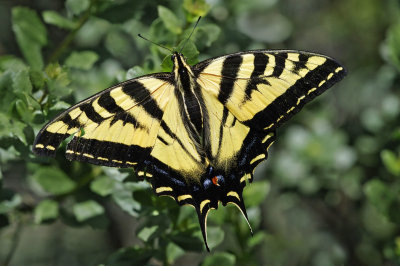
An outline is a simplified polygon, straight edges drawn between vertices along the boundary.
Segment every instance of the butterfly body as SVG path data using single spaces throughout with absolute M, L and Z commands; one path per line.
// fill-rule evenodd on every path
M 81 102 L 62 113 L 46 125 L 39 133 L 34 144 L 33 151 L 40 155 L 54 155 L 61 141 L 70 135 L 75 134 L 67 147 L 67 158 L 107 166 L 134 168 L 138 175 L 147 178 L 156 194 L 172 196 L 180 205 L 188 204 L 195 207 L 207 249 L 206 220 L 209 210 L 218 208 L 218 202 L 235 204 L 248 220 L 242 194 L 247 181 L 252 182 L 255 167 L 268 156 L 268 149 L 275 139 L 276 129 L 297 112 L 307 103 L 344 77 L 346 73 L 343 67 L 331 58 L 311 53 L 295 51 L 276 51 L 259 50 L 232 54 L 210 59 L 191 66 L 187 64 L 182 54 L 174 53 L 171 58 L 174 64 L 172 72 L 148 75 L 127 81 L 105 90 Z

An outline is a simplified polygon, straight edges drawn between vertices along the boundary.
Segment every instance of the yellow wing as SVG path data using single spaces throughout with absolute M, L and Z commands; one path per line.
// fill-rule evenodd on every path
M 229 55 L 204 61 L 193 67 L 198 73 L 198 80 L 204 84 L 203 88 L 218 99 L 240 121 L 250 126 L 261 130 L 272 131 L 297 112 L 308 102 L 323 92 L 344 77 L 346 73 L 344 68 L 334 60 L 328 57 L 311 53 L 295 51 L 269 51 L 257 50 Z
M 105 90 L 79 103 L 65 111 L 47 124 L 37 135 L 33 148 L 34 153 L 41 155 L 54 155 L 60 143 L 70 135 L 75 135 L 66 147 L 67 159 L 89 162 L 100 165 L 122 167 L 131 167 L 138 164 L 148 156 L 155 143 L 163 114 L 174 87 L 171 83 L 170 74 L 161 73 L 127 81 Z

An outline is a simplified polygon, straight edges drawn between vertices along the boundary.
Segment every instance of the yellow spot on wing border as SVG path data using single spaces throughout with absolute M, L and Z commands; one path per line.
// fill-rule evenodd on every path
M 231 196 L 236 197 L 240 202 L 240 198 L 237 192 L 233 191 L 231 191 L 227 193 L 227 196 Z
M 265 154 L 261 154 L 257 156 L 250 161 L 250 164 L 252 164 L 257 161 L 261 159 L 264 159 L 265 158 Z
M 156 193 L 160 193 L 169 191 L 173 191 L 174 190 L 170 187 L 160 187 L 156 188 Z
M 200 204 L 200 213 L 202 213 L 202 211 L 205 205 L 211 202 L 210 200 L 206 199 L 207 200 L 203 200 Z
M 241 183 L 249 179 L 251 179 L 251 175 L 249 174 L 244 175 L 240 180 L 240 184 Z
M 188 194 L 184 194 L 186 195 L 181 195 L 177 197 L 178 201 L 182 201 L 187 199 L 192 198 L 192 196 Z

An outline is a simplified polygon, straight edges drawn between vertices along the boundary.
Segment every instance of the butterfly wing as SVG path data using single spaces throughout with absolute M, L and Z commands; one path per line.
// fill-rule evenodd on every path
M 267 132 L 272 131 L 296 113 L 308 102 L 342 79 L 346 74 L 345 69 L 334 60 L 328 57 L 311 53 L 295 51 L 277 51 L 259 50 L 233 54 L 212 59 L 201 62 L 194 67 L 197 71 L 199 80 L 203 82 L 205 90 L 216 97 L 238 120 L 250 126 Z
M 73 134 L 72 140 L 68 143 L 66 153 L 68 159 L 82 161 L 100 165 L 120 167 L 132 167 L 143 161 L 149 155 L 156 140 L 162 117 L 173 89 L 170 74 L 160 73 L 161 74 L 150 75 L 127 81 L 105 90 L 79 103 L 65 111 L 47 124 L 38 134 L 33 146 L 33 151 L 39 155 L 54 156 L 57 148 L 63 140 Z
M 215 202 L 219 200 L 224 204 L 233 203 L 241 210 L 247 220 L 246 212 L 242 196 L 242 192 L 247 180 L 252 181 L 255 167 L 268 156 L 268 149 L 275 139 L 275 129 L 296 113 L 308 102 L 343 78 L 346 73 L 343 67 L 331 58 L 311 53 L 295 51 L 267 51 L 259 50 L 227 55 L 203 61 L 193 67 L 194 72 L 200 85 L 209 115 L 210 135 L 210 161 L 215 169 L 215 173 L 222 173 L 225 177 L 223 187 L 217 194 L 207 194 L 209 202 L 204 208 L 200 208 L 199 218 L 203 233 L 203 237 L 206 239 L 204 224 L 209 209 L 215 206 Z
M 194 66 L 198 81 L 204 90 L 220 102 L 229 112 L 235 118 L 250 129 L 254 135 L 256 131 L 260 139 L 260 145 L 269 147 L 271 138 L 275 133 L 276 128 L 295 114 L 308 102 L 326 90 L 345 76 L 346 72 L 344 68 L 334 60 L 328 57 L 311 53 L 296 51 L 276 51 L 259 50 L 233 54 L 207 60 Z M 258 163 L 265 159 L 267 154 L 255 152 L 251 154 L 242 154 L 251 157 L 247 168 L 252 171 Z M 224 155 L 227 161 L 236 154 L 232 150 Z M 244 136 L 236 136 L 236 140 L 241 144 Z M 242 149 L 246 149 L 247 144 L 243 143 Z

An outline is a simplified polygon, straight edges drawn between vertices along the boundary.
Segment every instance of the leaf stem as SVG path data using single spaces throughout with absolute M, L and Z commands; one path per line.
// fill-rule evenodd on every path
M 92 9 L 93 5 L 96 0 L 91 0 L 88 8 L 79 19 L 77 25 L 64 39 L 50 56 L 47 64 L 53 63 L 53 62 L 57 61 L 66 50 L 75 37 L 77 33 L 87 21 L 92 13 Z

